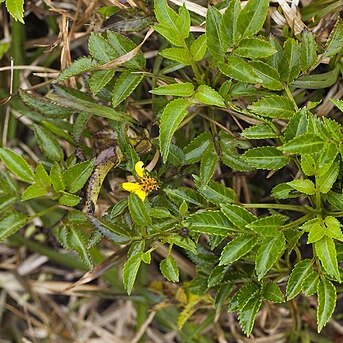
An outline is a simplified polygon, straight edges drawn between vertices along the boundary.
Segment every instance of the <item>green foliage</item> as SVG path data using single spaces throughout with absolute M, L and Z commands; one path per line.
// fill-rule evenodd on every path
M 177 303 L 175 325 L 183 329 L 192 324 L 194 312 L 200 309 L 212 320 L 228 309 L 235 312 L 245 335 L 253 333 L 255 318 L 266 301 L 283 306 L 285 299 L 295 301 L 299 294 L 318 297 L 317 326 L 319 332 L 332 316 L 340 290 L 343 234 L 341 228 L 343 209 L 342 180 L 343 136 L 340 116 L 316 116 L 316 107 L 325 95 L 322 90 L 335 84 L 342 70 L 341 56 L 343 37 L 342 20 L 338 20 L 325 46 L 319 46 L 314 32 L 309 29 L 293 36 L 293 28 L 285 28 L 283 36 L 269 38 L 271 24 L 265 25 L 270 1 L 250 0 L 243 7 L 240 0 L 225 1 L 227 7 L 223 12 L 220 6 L 210 6 L 207 12 L 205 33 L 192 29 L 202 21 L 184 5 L 179 7 L 157 0 L 154 3 L 155 31 L 142 50 L 153 45 L 154 55 L 139 50 L 140 33 L 123 35 L 113 31 L 89 34 L 88 43 L 89 55 L 79 58 L 62 71 L 53 84 L 53 91 L 42 97 L 20 89 L 16 110 L 28 117 L 27 141 L 14 149 L 14 141 L 0 149 L 0 156 L 3 166 L 0 170 L 0 241 L 7 239 L 38 217 L 57 216 L 55 234 L 63 247 L 75 252 L 88 269 L 93 267 L 102 237 L 110 244 L 124 246 L 121 252 L 123 288 L 129 293 L 142 291 L 141 276 L 148 264 L 157 263 L 164 279 L 177 284 L 179 294 L 170 304 Z M 343 100 L 330 99 L 335 106 L 333 113 L 343 110 Z M 195 276 L 181 263 L 182 259 L 194 265 Z M 313 255 L 304 259 L 304 250 L 312 251 Z
M 24 23 L 24 0 L 1 0 L 0 3 L 3 1 L 5 1 L 6 7 L 6 8 L 12 17 L 17 21 L 17 20 L 22 23 Z

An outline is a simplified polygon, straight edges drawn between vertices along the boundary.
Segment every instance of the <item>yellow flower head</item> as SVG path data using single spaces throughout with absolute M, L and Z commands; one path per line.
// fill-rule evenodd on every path
M 135 171 L 137 175 L 139 178 L 139 182 L 125 182 L 122 184 L 122 188 L 127 191 L 134 193 L 143 201 L 144 201 L 146 197 L 150 192 L 158 189 L 159 188 L 158 183 L 156 179 L 147 175 L 144 170 L 144 166 L 143 168 L 144 162 L 140 161 L 135 164 Z

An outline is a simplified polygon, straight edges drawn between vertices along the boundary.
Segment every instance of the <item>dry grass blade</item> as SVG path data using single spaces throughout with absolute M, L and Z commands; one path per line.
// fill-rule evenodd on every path
M 306 27 L 306 25 L 301 21 L 299 13 L 297 10 L 297 6 L 296 8 L 295 6 L 291 8 L 286 1 L 287 0 L 279 0 L 276 2 L 278 2 L 282 9 L 286 20 L 288 24 L 294 31 L 296 35 L 301 33 Z

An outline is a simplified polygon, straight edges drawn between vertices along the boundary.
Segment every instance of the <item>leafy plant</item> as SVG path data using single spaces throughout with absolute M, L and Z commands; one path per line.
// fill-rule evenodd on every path
M 154 38 L 162 48 L 153 62 L 147 61 L 139 46 L 126 36 L 111 31 L 90 34 L 88 42 L 89 55 L 78 59 L 60 73 L 53 86 L 54 91 L 43 98 L 21 90 L 22 107 L 34 110 L 32 132 L 42 154 L 41 162 L 36 163 L 8 148 L 0 148 L 0 156 L 8 171 L 1 171 L 1 204 L 0 239 L 8 238 L 34 219 L 58 210 L 62 213 L 58 219 L 55 233 L 63 247 L 75 251 L 90 269 L 94 264 L 91 251 L 103 237 L 115 244 L 127 246 L 127 257 L 122 269 L 123 284 L 128 294 L 135 292 L 135 281 L 143 265 L 152 263 L 152 257 L 163 245 L 167 250 L 159 265 L 162 276 L 170 282 L 179 282 L 185 297 L 178 304 L 180 311 L 177 324 L 180 331 L 198 310 L 219 313 L 229 310 L 236 313 L 243 332 L 248 336 L 252 333 L 256 317 L 265 303 L 286 303 L 302 293 L 305 297 L 316 296 L 318 333 L 322 330 L 333 314 L 342 273 L 341 265 L 343 196 L 340 184 L 342 176 L 342 127 L 338 120 L 315 115 L 317 103 L 309 90 L 319 90 L 334 84 L 342 71 L 343 24 L 339 18 L 325 46 L 317 44 L 315 35 L 310 29 L 297 36 L 273 37 L 264 26 L 269 6 L 268 0 L 249 0 L 243 8 L 239 0 L 231 0 L 224 11 L 212 5 L 207 12 L 205 33 L 191 32 L 191 22 L 199 20 L 183 5 L 175 12 L 165 0 L 155 1 L 154 12 L 156 18 Z M 196 276 L 188 279 L 175 258 L 175 250 L 187 256 L 196 267 Z M 132 173 L 137 182 L 128 182 L 122 187 L 132 193 L 111 192 L 107 182 L 113 175 L 123 180 Z M 234 181 L 238 176 L 245 180 L 250 196 L 243 196 Z M 77 77 L 79 89 L 66 86 L 68 79 Z M 98 212 L 99 198 L 107 204 L 106 213 Z M 155 172 L 142 169 L 143 162 L 155 166 Z M 343 100 L 332 99 L 337 108 L 343 111 Z M 158 137 L 151 135 L 153 125 L 158 125 Z M 147 105 L 152 116 L 141 116 Z M 43 207 L 32 215 L 28 208 Z M 330 62 L 322 73 L 324 60 Z M 86 82 L 88 92 L 80 86 Z

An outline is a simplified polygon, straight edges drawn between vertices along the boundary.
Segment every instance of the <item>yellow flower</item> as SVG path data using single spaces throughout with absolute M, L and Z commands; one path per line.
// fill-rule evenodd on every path
M 135 164 L 135 171 L 137 175 L 139 178 L 139 182 L 125 182 L 122 184 L 122 188 L 127 191 L 134 193 L 143 201 L 144 201 L 146 197 L 150 192 L 158 189 L 158 183 L 156 179 L 147 175 L 144 170 L 144 166 L 143 168 L 144 162 L 140 161 Z

